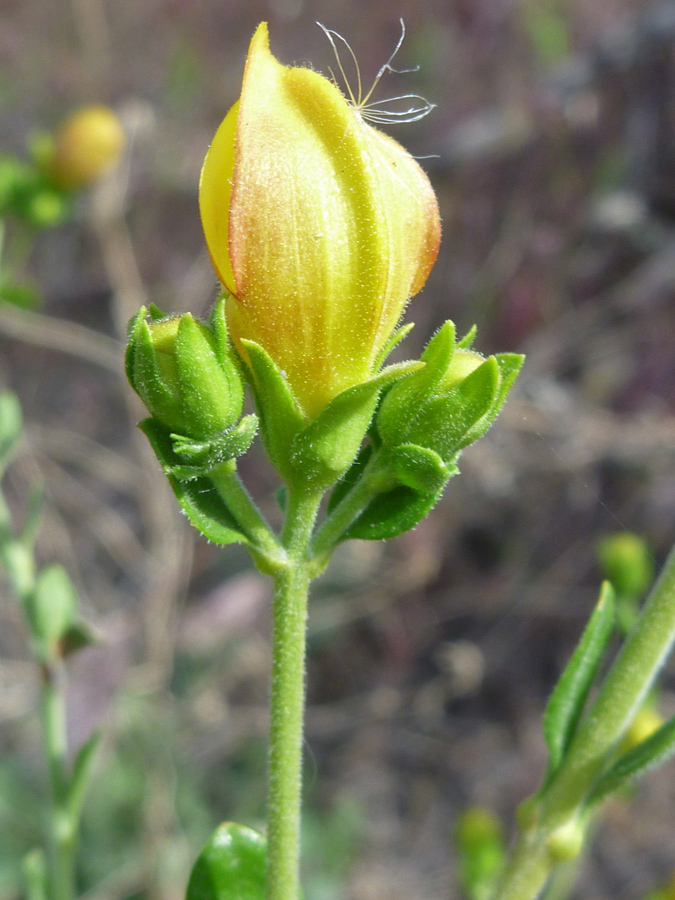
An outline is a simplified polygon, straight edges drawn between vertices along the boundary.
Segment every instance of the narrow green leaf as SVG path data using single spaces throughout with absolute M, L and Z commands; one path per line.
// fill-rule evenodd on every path
M 675 754 L 675 715 L 648 738 L 619 758 L 595 785 L 588 802 L 595 805 L 610 794 L 623 787 L 630 779 L 641 776 L 672 758 Z
M 589 692 L 605 653 L 613 632 L 615 621 L 615 601 L 613 588 L 606 580 L 601 586 L 599 598 L 594 611 L 570 660 L 557 683 L 547 705 L 544 717 L 544 734 L 549 754 L 549 777 L 557 770 L 573 737 Z
M 235 543 L 249 544 L 249 540 L 240 529 L 236 520 L 208 478 L 198 477 L 191 481 L 180 481 L 173 473 L 173 469 L 180 466 L 181 461 L 173 451 L 169 430 L 154 419 L 149 418 L 142 421 L 139 426 L 146 435 L 168 479 L 179 505 L 190 521 L 208 540 L 220 545 Z
M 5 392 L 0 395 L 0 469 L 4 469 L 9 462 L 22 436 L 22 413 L 19 401 L 15 394 L 9 392 Z
M 264 837 L 254 830 L 235 823 L 223 823 L 214 833 L 198 858 L 192 871 L 187 888 L 186 900 L 265 900 L 266 844 Z
M 68 791 L 68 806 L 74 819 L 78 821 L 81 813 L 87 789 L 91 779 L 98 749 L 101 741 L 101 735 L 100 731 L 95 731 L 81 747 L 74 762 L 72 776 Z

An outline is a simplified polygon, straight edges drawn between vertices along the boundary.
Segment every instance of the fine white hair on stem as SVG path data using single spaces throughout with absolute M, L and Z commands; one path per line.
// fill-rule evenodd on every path
M 402 74 L 417 71 L 419 67 L 403 69 L 394 69 L 392 63 L 402 45 L 405 35 L 404 21 L 400 18 L 401 34 L 391 55 L 378 72 L 371 87 L 364 96 L 360 68 L 357 57 L 347 40 L 339 33 L 326 27 L 320 22 L 316 23 L 322 30 L 331 44 L 341 76 L 347 92 L 349 102 L 364 120 L 380 124 L 393 124 L 414 122 L 426 116 L 436 106 L 418 94 L 402 94 L 371 103 L 371 98 L 383 75 L 388 72 Z M 356 76 L 356 85 L 354 90 L 346 73 L 338 46 L 338 42 L 346 50 L 351 60 Z M 389 108 L 391 104 L 400 103 L 410 100 L 411 104 L 408 108 Z M 333 82 L 338 83 L 335 74 L 329 69 Z

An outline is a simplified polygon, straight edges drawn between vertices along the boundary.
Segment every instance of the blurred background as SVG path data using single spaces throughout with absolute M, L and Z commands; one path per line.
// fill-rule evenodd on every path
M 216 283 L 203 242 L 197 207 L 198 174 L 209 140 L 238 93 L 248 42 L 258 21 L 269 20 L 272 50 L 285 63 L 309 64 L 325 73 L 336 64 L 317 19 L 349 40 L 368 86 L 397 43 L 402 16 L 408 34 L 395 64 L 418 72 L 382 77 L 376 97 L 418 92 L 438 106 L 429 117 L 391 132 L 423 161 L 438 193 L 445 228 L 440 257 L 424 291 L 410 306 L 406 355 L 418 353 L 436 326 L 451 317 L 461 332 L 478 324 L 477 349 L 526 352 L 529 360 L 504 412 L 487 437 L 466 452 L 441 504 L 418 529 L 386 544 L 352 543 L 342 547 L 315 591 L 311 605 L 306 759 L 305 882 L 307 900 L 439 900 L 461 896 L 452 839 L 461 810 L 477 803 L 502 817 L 509 837 L 516 805 L 537 786 L 545 761 L 540 719 L 546 698 L 589 614 L 602 576 L 595 547 L 606 533 L 631 531 L 643 536 L 657 565 L 675 539 L 675 3 L 616 0 L 219 0 L 3 0 L 0 4 L 0 152 L 23 156 L 28 141 L 85 102 L 109 103 L 125 123 L 129 149 L 118 171 L 79 197 L 69 221 L 26 238 L 8 223 L 3 264 L 31 288 L 19 303 L 0 304 L 0 384 L 17 392 L 24 407 L 28 439 L 6 487 L 20 519 L 30 484 L 44 483 L 46 498 L 38 555 L 67 566 L 103 643 L 78 655 L 71 668 L 69 721 L 75 747 L 102 724 L 104 745 L 85 816 L 81 884 L 89 900 L 179 900 L 199 847 L 223 818 L 259 825 L 264 819 L 270 588 L 240 549 L 211 547 L 187 527 L 136 424 L 143 414 L 121 374 L 122 339 L 128 318 L 148 300 L 167 310 L 204 312 L 216 296 Z M 0 899 L 19 900 L 21 857 L 39 841 L 43 761 L 35 715 L 38 679 L 18 609 L 3 585 L 0 598 Z M 577 899 L 634 900 L 670 878 L 675 867 L 675 782 L 672 765 L 650 776 L 632 797 L 612 802 L 581 872 Z M 276 480 L 257 444 L 240 465 L 244 477 L 273 521 Z M 675 713 L 675 678 L 666 671 L 660 709 Z

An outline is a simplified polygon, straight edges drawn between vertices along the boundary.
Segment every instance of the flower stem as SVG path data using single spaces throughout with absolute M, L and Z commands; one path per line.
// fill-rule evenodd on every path
M 267 879 L 267 900 L 299 900 L 299 856 L 302 750 L 305 696 L 305 657 L 308 590 L 311 578 L 308 560 L 308 548 L 321 496 L 313 492 L 298 492 L 290 491 L 286 519 L 281 539 L 288 556 L 287 564 L 276 573 L 275 582 L 269 768 Z
M 229 460 L 214 468 L 209 474 L 209 478 L 232 514 L 246 535 L 253 543 L 252 551 L 262 557 L 271 566 L 282 563 L 283 551 L 276 537 L 237 474 L 235 460 Z
M 51 804 L 49 823 L 50 853 L 49 877 L 52 900 L 73 900 L 76 896 L 76 838 L 77 824 L 68 805 L 67 750 L 66 720 L 62 681 L 62 675 L 57 666 L 45 666 L 43 668 L 43 678 L 41 702 L 41 714 L 44 743 L 50 782 Z
M 312 553 L 314 557 L 321 557 L 329 554 L 347 530 L 365 509 L 373 498 L 393 486 L 389 470 L 381 465 L 380 453 L 376 451 L 371 457 L 356 484 L 344 497 L 331 513 L 317 532 L 312 542 Z

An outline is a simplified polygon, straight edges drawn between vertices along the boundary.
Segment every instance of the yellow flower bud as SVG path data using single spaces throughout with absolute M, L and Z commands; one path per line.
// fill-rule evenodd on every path
M 90 105 L 78 110 L 65 120 L 55 135 L 51 157 L 46 160 L 47 171 L 58 185 L 69 188 L 82 187 L 95 181 L 117 164 L 125 149 L 126 137 L 120 120 L 112 110 L 102 105 Z
M 259 25 L 250 45 L 240 97 L 218 129 L 203 165 L 200 187 L 200 209 L 207 244 L 217 274 L 231 296 L 227 306 L 228 327 L 239 352 L 246 358 L 242 338 L 259 343 L 283 371 L 299 405 L 308 416 L 315 417 L 338 393 L 369 378 L 410 297 L 421 289 L 435 260 L 440 238 L 440 221 L 435 195 L 423 170 L 396 141 L 367 124 L 333 83 L 311 69 L 283 66 L 270 53 L 266 23 Z

